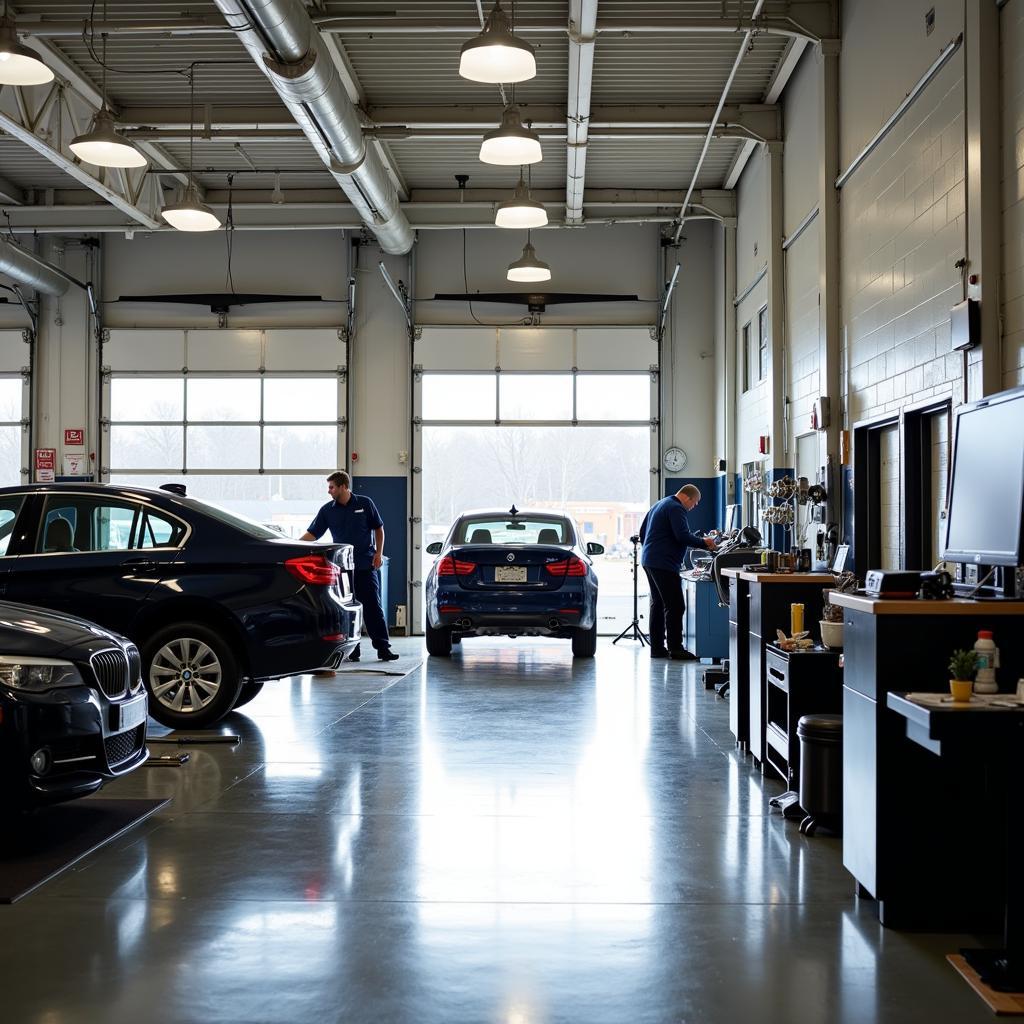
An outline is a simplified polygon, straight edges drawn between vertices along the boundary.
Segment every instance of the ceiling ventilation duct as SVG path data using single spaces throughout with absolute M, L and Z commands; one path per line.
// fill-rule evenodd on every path
M 388 254 L 404 254 L 414 246 L 413 231 L 399 203 L 397 192 L 375 149 L 368 148 L 357 111 L 350 100 L 334 64 L 301 0 L 214 0 L 229 24 L 276 90 L 383 249 Z
M 18 283 L 32 288 L 36 291 L 53 296 L 63 296 L 67 291 L 72 280 L 58 269 L 16 244 L 5 239 L 0 239 L 0 271 Z

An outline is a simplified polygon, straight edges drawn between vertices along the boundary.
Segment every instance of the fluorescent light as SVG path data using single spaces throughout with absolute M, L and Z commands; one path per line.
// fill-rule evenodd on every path
M 45 84 L 54 80 L 54 73 L 34 50 L 19 41 L 14 18 L 5 13 L 0 22 L 0 85 L 24 86 Z
M 496 214 L 495 223 L 497 227 L 527 229 L 545 226 L 549 221 L 543 204 L 532 199 L 521 174 L 512 199 L 500 202 Z
M 123 168 L 140 167 L 147 165 L 147 159 L 130 141 L 115 130 L 113 119 L 109 110 L 104 107 L 97 112 L 89 131 L 74 138 L 69 146 L 72 152 L 83 161 L 99 167 Z
M 180 231 L 193 232 L 213 231 L 219 228 L 221 223 L 210 207 L 201 202 L 194 183 L 190 182 L 181 201 L 163 209 L 160 214 L 170 225 Z
M 509 265 L 507 272 L 507 280 L 517 282 L 538 282 L 551 280 L 551 273 L 549 265 L 537 259 L 533 245 L 528 241 L 524 247 L 522 257 Z
M 542 151 L 539 136 L 522 125 L 521 116 L 518 106 L 510 105 L 503 111 L 501 125 L 483 136 L 479 157 L 482 162 L 505 166 L 518 166 L 542 161 Z
M 523 82 L 536 76 L 536 63 L 534 49 L 530 44 L 512 34 L 506 16 L 497 0 L 479 35 L 464 43 L 461 49 L 459 72 L 460 76 L 472 81 L 491 84 Z

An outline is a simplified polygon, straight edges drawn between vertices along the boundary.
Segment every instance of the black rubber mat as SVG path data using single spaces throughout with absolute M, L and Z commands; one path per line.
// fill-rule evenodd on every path
M 0 840 L 0 903 L 11 904 L 30 893 L 100 847 L 114 839 L 164 806 L 169 800 L 145 799 L 91 799 L 45 808 L 32 815 L 7 817 Z

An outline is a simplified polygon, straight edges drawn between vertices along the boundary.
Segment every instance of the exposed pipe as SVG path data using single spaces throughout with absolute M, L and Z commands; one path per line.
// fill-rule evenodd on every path
M 962 32 L 940 52 L 938 57 L 914 86 L 876 134 L 845 170 L 838 177 L 835 182 L 835 187 L 840 190 L 860 165 L 875 149 L 928 85 L 962 45 L 964 36 Z
M 750 26 L 745 31 L 737 54 L 726 82 L 723 88 L 705 138 L 700 155 L 679 213 L 679 222 L 673 237 L 673 243 L 678 245 L 685 221 L 686 211 L 715 132 L 716 126 L 739 68 L 750 44 L 754 29 L 754 25 L 764 5 L 765 0 L 758 0 L 752 13 Z
M 412 320 L 408 301 L 399 288 L 395 283 L 383 261 L 378 261 L 378 266 L 385 283 L 388 289 L 402 308 L 404 317 L 408 328 L 412 329 Z
M 673 292 L 675 288 L 681 265 L 677 261 L 672 276 L 666 288 L 664 300 L 660 312 L 658 330 L 659 338 L 663 332 L 667 314 Z
M 72 283 L 82 284 L 63 271 L 25 249 L 5 239 L 0 239 L 0 273 L 4 273 L 18 283 L 26 285 L 38 292 L 57 297 L 64 295 Z
M 570 0 L 569 57 L 567 129 L 566 203 L 565 220 L 571 224 L 581 224 L 583 220 L 583 197 L 585 182 L 595 42 L 598 0 Z
M 217 5 L 262 72 L 266 75 L 367 226 L 375 234 L 384 252 L 403 255 L 414 245 L 414 233 L 400 205 L 397 192 L 375 148 L 367 146 L 357 110 L 351 102 L 331 57 L 322 45 L 320 35 L 300 0 L 216 0 Z

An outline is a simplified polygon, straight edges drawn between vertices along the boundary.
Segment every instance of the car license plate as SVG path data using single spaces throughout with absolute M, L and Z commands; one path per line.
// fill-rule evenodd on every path
M 495 568 L 495 583 L 522 583 L 527 581 L 527 570 L 525 566 L 499 566 Z
M 148 710 L 147 695 L 143 693 L 137 697 L 120 705 L 114 705 L 111 710 L 112 727 L 111 732 L 115 734 L 135 728 L 145 722 Z

